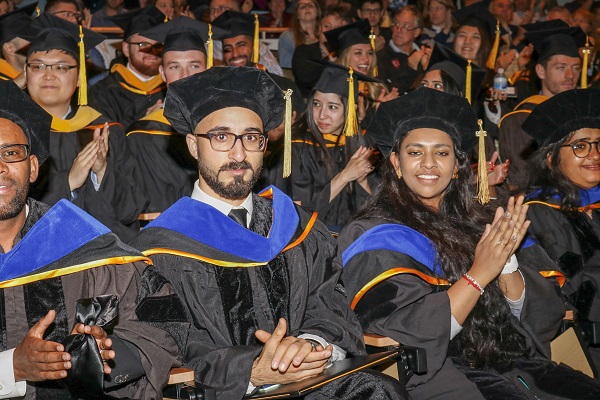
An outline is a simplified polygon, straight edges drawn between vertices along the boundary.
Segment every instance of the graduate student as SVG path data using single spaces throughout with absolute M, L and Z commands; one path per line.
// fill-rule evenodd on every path
M 79 46 L 79 26 L 45 13 L 33 21 L 29 29 L 32 33 L 31 45 L 28 52 L 26 74 L 27 89 L 32 99 L 53 116 L 50 140 L 50 158 L 40 170 L 40 175 L 33 188 L 32 197 L 53 205 L 61 199 L 70 200 L 96 218 L 124 240 L 130 239 L 139 228 L 137 217 L 146 207 L 147 199 L 139 167 L 126 142 L 123 128 L 117 123 L 108 119 L 95 109 L 86 104 L 87 90 L 84 70 L 80 64 L 82 48 L 90 48 L 103 40 L 103 36 L 84 29 L 83 47 Z
M 176 131 L 185 134 L 190 152 L 198 161 L 199 179 L 194 185 L 192 196 L 181 199 L 145 228 L 131 244 L 152 258 L 158 272 L 171 282 L 187 307 L 188 319 L 192 321 L 185 353 L 186 366 L 194 369 L 197 380 L 216 388 L 219 398 L 239 399 L 264 385 L 292 383 L 321 374 L 327 362 L 365 353 L 360 329 L 350 312 L 343 289 L 337 285 L 340 271 L 332 266 L 336 242 L 313 214 L 295 205 L 289 197 L 273 187 L 260 195 L 252 194 L 252 187 L 259 176 L 267 140 L 266 132 L 280 124 L 284 114 L 284 99 L 282 91 L 264 71 L 250 67 L 219 67 L 170 84 L 164 114 Z M 371 373 L 360 372 L 329 384 L 306 398 L 404 398 L 404 389 Z
M 24 397 L 28 399 L 69 399 L 86 396 L 95 397 L 105 396 L 152 399 L 162 398 L 162 389 L 167 381 L 170 368 L 180 365 L 180 351 L 175 341 L 164 331 L 139 321 L 150 319 L 160 323 L 152 313 L 159 304 L 179 304 L 167 285 L 155 291 L 150 285 L 143 286 L 149 295 L 144 303 L 138 303 L 138 291 L 142 289 L 142 277 L 152 272 L 144 268 L 151 262 L 136 250 L 124 244 L 104 226 L 65 199 L 52 207 L 28 197 L 29 184 L 36 180 L 40 165 L 49 157 L 51 117 L 12 82 L 0 82 L 0 311 L 0 398 Z M 90 357 L 67 345 L 66 339 L 69 333 L 92 334 Z M 170 307 L 169 316 L 181 315 L 182 308 Z M 80 322 L 88 319 L 94 323 L 84 327 Z

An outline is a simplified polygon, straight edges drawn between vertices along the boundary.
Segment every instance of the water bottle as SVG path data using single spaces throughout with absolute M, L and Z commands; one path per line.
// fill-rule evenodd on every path
M 508 80 L 505 74 L 504 75 L 504 70 L 503 68 L 499 68 L 497 73 L 494 78 L 494 90 L 497 91 L 501 91 L 502 94 L 506 93 L 508 84 Z

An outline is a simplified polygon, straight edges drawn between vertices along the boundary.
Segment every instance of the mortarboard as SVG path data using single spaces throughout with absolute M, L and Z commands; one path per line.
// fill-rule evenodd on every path
M 600 128 L 600 90 L 594 89 L 573 89 L 555 95 L 535 107 L 522 125 L 523 130 L 530 136 L 534 138 L 541 148 L 557 142 L 577 130 L 585 128 Z
M 558 19 L 559 20 L 542 21 L 534 23 L 520 25 L 526 32 L 535 31 L 540 31 L 554 29 L 565 28 L 570 26 L 565 21 Z
M 31 16 L 37 8 L 38 2 L 35 2 L 24 7 L 5 14 L 0 16 L 0 46 L 5 43 L 19 36 L 19 31 L 25 26 L 29 25 L 32 19 Z
M 31 154 L 36 155 L 41 165 L 49 155 L 50 127 L 51 129 L 52 116 L 36 103 L 27 95 L 12 81 L 0 81 L 0 109 L 0 118 L 8 119 L 19 126 L 25 134 L 29 145 Z
M 540 63 L 554 55 L 565 55 L 571 57 L 579 57 L 579 47 L 585 46 L 587 37 L 580 27 L 566 27 L 557 29 L 530 31 L 525 33 L 525 37 L 533 44 L 538 56 L 537 62 Z
M 133 35 L 138 34 L 160 24 L 168 21 L 167 16 L 154 6 L 151 6 L 110 17 L 109 19 L 124 31 L 124 40 L 126 40 Z
M 371 44 L 370 35 L 371 31 L 371 27 L 367 19 L 362 19 L 358 21 L 329 31 L 324 33 L 328 43 L 331 47 L 338 55 L 345 49 L 356 44 Z
M 257 14 L 251 14 L 235 11 L 227 10 L 212 22 L 212 26 L 213 26 L 222 30 L 219 34 L 214 36 L 214 39 L 221 40 L 233 38 L 242 35 L 253 38 L 253 57 L 252 62 L 256 64 L 259 62 L 260 53 L 259 46 L 259 22 Z
M 163 44 L 163 53 L 170 51 L 181 51 L 198 50 L 206 54 L 206 50 L 205 43 L 208 38 L 208 33 L 209 29 L 208 24 L 182 16 L 158 25 L 140 33 L 140 35 L 147 38 Z

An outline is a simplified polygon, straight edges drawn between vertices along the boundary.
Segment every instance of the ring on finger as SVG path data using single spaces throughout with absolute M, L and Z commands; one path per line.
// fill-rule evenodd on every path
M 503 243 L 503 242 L 504 241 L 500 240 L 495 244 L 500 245 L 504 244 Z

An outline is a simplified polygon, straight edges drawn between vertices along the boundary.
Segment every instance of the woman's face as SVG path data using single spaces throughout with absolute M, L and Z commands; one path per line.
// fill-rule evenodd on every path
M 318 15 L 318 11 L 315 3 L 311 0 L 299 0 L 297 4 L 297 12 L 298 20 L 304 22 L 313 22 L 317 19 Z
M 337 135 L 341 134 L 345 121 L 345 111 L 340 95 L 333 93 L 324 93 L 317 91 L 314 94 L 312 108 L 314 122 L 318 127 L 322 134 L 332 134 Z
M 597 147 L 600 136 L 600 129 L 594 128 L 586 128 L 575 131 L 566 144 L 579 145 L 583 147 L 588 145 L 582 141 L 593 142 L 597 144 L 592 144 L 590 153 L 585 157 L 581 158 L 576 156 L 571 146 L 563 146 L 560 150 L 560 158 L 559 167 L 562 173 L 573 183 L 577 186 L 584 189 L 594 188 L 600 184 L 600 154 Z
M 364 74 L 367 74 L 370 67 L 373 62 L 374 54 L 372 46 L 369 44 L 358 44 L 350 46 L 349 51 L 348 66 L 353 68 L 354 70 Z
M 454 51 L 466 59 L 475 60 L 481 45 L 481 35 L 477 27 L 469 26 L 461 26 L 457 31 L 454 43 Z
M 393 152 L 389 158 L 396 171 L 401 170 L 402 178 L 406 184 L 420 199 L 424 204 L 437 209 L 451 181 L 453 174 L 458 168 L 458 163 L 455 156 L 453 142 L 449 135 L 440 130 L 431 128 L 420 128 L 411 131 L 402 142 L 398 153 Z
M 440 70 L 433 70 L 427 72 L 422 79 L 421 86 L 437 90 L 444 92 L 444 88 L 441 74 Z
M 336 14 L 331 14 L 321 19 L 321 27 L 319 37 L 321 43 L 326 43 L 327 41 L 324 33 L 333 29 L 335 29 L 344 25 L 344 21 Z

